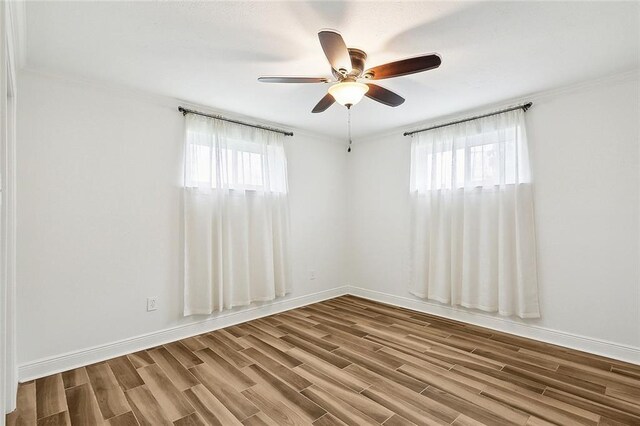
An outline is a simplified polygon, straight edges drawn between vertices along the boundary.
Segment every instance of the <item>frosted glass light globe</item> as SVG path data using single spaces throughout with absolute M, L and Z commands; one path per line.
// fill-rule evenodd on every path
M 357 104 L 369 90 L 369 87 L 365 84 L 357 82 L 343 82 L 336 84 L 329 87 L 328 91 L 338 103 L 344 106 L 351 106 Z

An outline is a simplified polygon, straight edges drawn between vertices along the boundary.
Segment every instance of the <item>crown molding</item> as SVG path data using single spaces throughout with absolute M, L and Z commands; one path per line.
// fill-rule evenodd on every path
M 23 67 L 20 72 L 63 81 L 69 84 L 80 84 L 97 89 L 106 90 L 124 97 L 138 99 L 176 109 L 180 106 L 243 121 L 250 121 L 260 125 L 282 128 L 295 134 L 333 143 L 346 148 L 348 144 L 347 140 L 313 132 L 308 130 L 237 113 L 181 99 L 137 89 L 131 87 L 80 77 L 42 71 L 27 67 Z M 535 103 L 540 101 L 554 98 L 562 95 L 596 88 L 602 86 L 640 79 L 640 69 L 636 68 L 619 73 L 554 88 L 548 90 L 535 92 L 472 108 L 406 125 L 397 126 L 377 134 L 365 136 L 353 141 L 354 146 L 360 144 L 402 135 L 405 131 L 411 131 L 435 125 L 465 117 L 472 116 L 510 107 L 531 101 Z
M 71 75 L 44 71 L 29 67 L 25 67 L 20 70 L 20 76 L 33 76 L 55 80 L 63 84 L 74 86 L 80 86 L 109 93 L 124 98 L 152 104 L 163 107 L 174 109 L 178 115 L 178 106 L 197 110 L 214 115 L 221 115 L 228 118 L 243 121 L 249 121 L 264 126 L 281 128 L 285 130 L 294 132 L 293 140 L 298 136 L 302 136 L 347 147 L 346 142 L 337 138 L 286 125 L 281 123 L 268 121 L 255 117 L 239 114 L 234 112 L 164 95 L 154 93 L 122 85 Z
M 372 142 L 382 139 L 401 136 L 404 132 L 417 130 L 421 128 L 433 126 L 466 117 L 478 115 L 493 111 L 507 108 L 528 102 L 534 102 L 533 108 L 535 108 L 537 102 L 549 100 L 564 95 L 594 89 L 602 86 L 631 81 L 636 81 L 640 80 L 640 69 L 636 68 L 622 72 L 587 80 L 542 91 L 532 92 L 474 108 L 463 110 L 453 113 L 436 117 L 402 126 L 398 126 L 378 134 L 366 136 L 353 142 L 354 145 Z

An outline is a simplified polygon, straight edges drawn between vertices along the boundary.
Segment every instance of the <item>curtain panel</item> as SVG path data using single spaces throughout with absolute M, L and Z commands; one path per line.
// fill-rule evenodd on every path
M 413 135 L 411 151 L 411 245 L 410 290 L 414 295 L 447 304 L 525 318 L 538 318 L 539 314 L 532 184 L 523 110 L 517 110 L 419 133 Z
M 186 120 L 184 188 L 184 315 L 208 314 L 258 301 L 268 301 L 287 294 L 291 287 L 287 167 L 283 143 L 284 136 L 277 133 L 187 113 Z

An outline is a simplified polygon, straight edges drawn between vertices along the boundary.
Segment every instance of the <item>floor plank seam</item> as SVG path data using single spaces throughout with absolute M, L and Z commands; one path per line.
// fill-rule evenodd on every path
M 340 419 L 353 423 L 406 424 L 434 412 L 438 422 L 461 424 L 476 422 L 483 424 L 541 422 L 594 424 L 602 422 L 640 425 L 640 366 L 530 340 L 351 296 L 345 296 L 195 336 L 23 384 L 19 388 L 19 410 L 7 417 L 9 426 L 15 426 L 20 418 L 52 421 L 67 416 L 72 426 L 124 420 L 155 424 L 175 424 L 256 422 L 330 424 Z M 200 397 L 206 402 L 197 406 Z

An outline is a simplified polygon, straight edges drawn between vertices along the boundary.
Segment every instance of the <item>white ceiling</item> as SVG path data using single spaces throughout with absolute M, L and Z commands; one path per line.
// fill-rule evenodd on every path
M 368 67 L 422 53 L 438 52 L 444 61 L 439 69 L 380 82 L 408 99 L 401 107 L 391 108 L 366 99 L 353 108 L 354 138 L 511 98 L 572 83 L 638 68 L 640 45 L 640 2 L 625 2 L 313 2 L 28 2 L 26 8 L 26 64 L 27 68 L 118 84 L 327 135 L 344 137 L 346 132 L 346 110 L 336 104 L 320 115 L 309 112 L 326 91 L 327 85 L 266 84 L 255 81 L 259 75 L 331 75 L 317 38 L 317 30 L 328 27 L 340 30 L 349 46 L 362 48 L 369 54 Z

